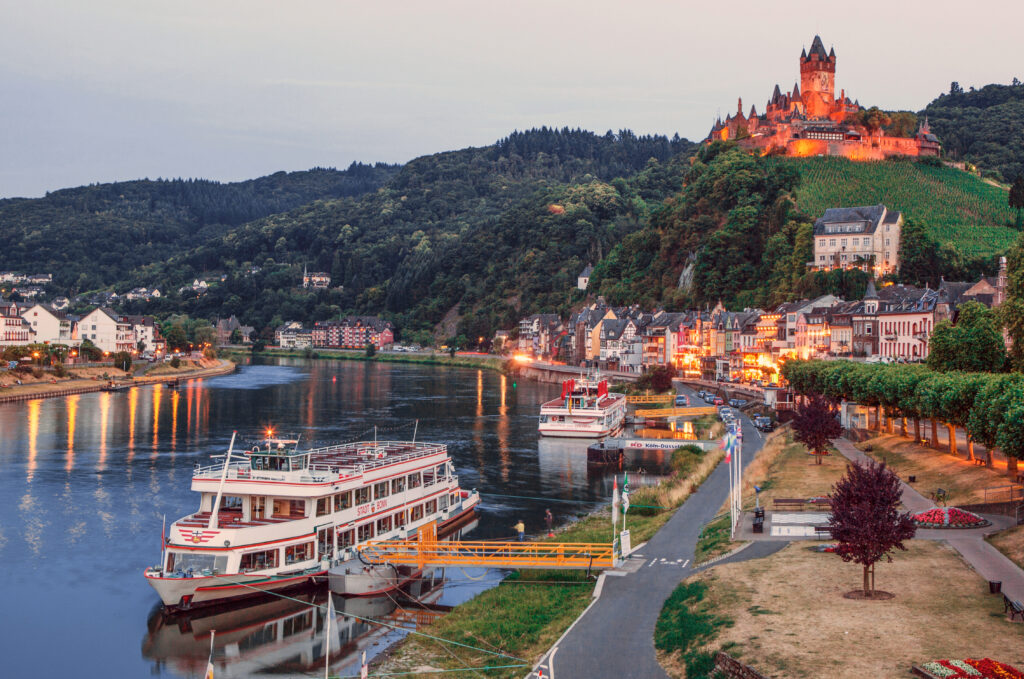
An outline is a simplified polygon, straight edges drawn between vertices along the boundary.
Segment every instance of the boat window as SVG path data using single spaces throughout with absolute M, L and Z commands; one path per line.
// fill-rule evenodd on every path
M 242 554 L 240 567 L 243 572 L 247 570 L 260 570 L 277 567 L 278 563 L 279 549 L 277 549 Z
M 350 508 L 352 505 L 352 491 L 348 491 L 334 495 L 334 511 L 341 511 Z
M 374 535 L 373 530 L 374 529 L 373 522 L 369 522 L 362 525 L 357 528 L 357 539 L 359 542 L 363 542 L 367 540 L 372 539 Z
M 361 505 L 370 502 L 370 487 L 363 487 L 355 489 L 355 499 L 356 505 Z
M 427 515 L 431 515 L 437 512 L 437 500 L 431 500 L 426 503 L 425 507 L 425 511 Z
M 402 477 L 396 478 L 391 481 L 391 490 L 392 494 L 404 492 L 405 488 L 406 480 L 404 476 Z
M 450 495 L 450 503 L 452 506 L 456 505 L 458 500 L 457 495 L 454 493 Z
M 293 500 L 295 499 L 289 501 L 289 511 L 291 518 L 301 518 L 306 516 L 306 500 Z
M 392 527 L 392 519 L 390 516 L 386 516 L 378 519 L 376 529 L 378 535 L 389 532 Z
M 406 523 L 406 518 L 407 514 L 404 510 L 393 514 L 394 519 L 394 523 L 395 527 L 403 527 Z
M 265 497 L 261 496 L 250 496 L 250 511 L 252 519 L 261 519 L 264 517 L 265 505 Z
M 434 470 L 432 469 L 423 472 L 423 485 L 428 486 L 433 485 L 436 481 Z
M 304 455 L 290 458 L 291 466 L 291 470 L 301 470 L 306 468 L 307 464 L 308 456 Z
M 540 423 L 546 423 L 548 420 L 547 416 L 545 415 L 541 415 L 540 418 Z
M 438 498 L 439 507 L 442 511 L 447 509 L 448 505 L 448 495 L 446 494 Z
M 383 481 L 375 484 L 374 487 L 374 498 L 375 500 L 383 498 L 388 496 L 389 485 L 387 481 Z
M 423 519 L 423 505 L 415 505 L 411 510 L 411 521 L 414 522 Z
M 221 501 L 221 510 L 234 511 L 242 512 L 243 498 L 236 496 L 222 496 Z
M 308 560 L 313 558 L 313 541 L 285 547 L 285 565 L 287 565 Z
M 324 516 L 331 513 L 331 497 L 325 497 L 323 498 L 318 498 L 316 508 L 316 516 Z
M 184 573 L 191 572 L 197 573 L 207 570 L 217 572 L 225 572 L 227 565 L 227 556 L 221 556 L 192 552 L 180 552 L 170 551 L 168 554 L 167 571 Z
M 348 530 L 339 530 L 337 536 L 339 549 L 347 547 L 353 544 L 354 531 L 350 529 Z
M 408 488 L 411 489 L 415 488 L 420 487 L 421 483 L 421 477 L 419 472 L 408 475 Z

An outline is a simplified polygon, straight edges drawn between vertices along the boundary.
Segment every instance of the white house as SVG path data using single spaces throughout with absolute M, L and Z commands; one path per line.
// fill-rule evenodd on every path
M 152 316 L 144 316 L 137 315 L 124 317 L 131 323 L 136 349 L 139 341 L 144 342 L 144 351 L 149 351 L 160 350 L 164 342 L 159 336 L 159 332 L 154 319 Z
M 84 316 L 79 323 L 79 336 L 81 340 L 89 340 L 100 349 L 106 352 L 132 351 L 135 347 L 135 337 L 131 321 L 126 317 L 120 315 L 108 308 L 99 307 Z
M 78 346 L 81 342 L 77 334 L 77 329 L 65 315 L 49 306 L 41 304 L 36 304 L 31 307 L 22 309 L 20 315 L 32 328 L 35 333 L 35 341 L 40 343 L 61 344 L 72 346 Z
M 577 285 L 578 289 L 585 291 L 588 287 L 590 278 L 593 270 L 592 266 L 589 263 L 578 276 Z
M 17 304 L 0 298 L 0 346 L 18 346 L 25 345 L 35 342 L 35 334 L 27 321 L 18 314 L 20 310 Z

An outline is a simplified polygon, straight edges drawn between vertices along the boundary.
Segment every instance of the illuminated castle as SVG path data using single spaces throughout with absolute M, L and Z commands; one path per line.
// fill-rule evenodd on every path
M 752 106 L 748 115 L 743 114 L 742 99 L 739 100 L 736 114 L 716 121 L 706 141 L 720 140 L 735 140 L 745 148 L 794 156 L 831 155 L 843 156 L 856 160 L 877 160 L 896 155 L 914 156 L 939 155 L 940 145 L 937 138 L 931 134 L 925 118 L 914 137 L 887 137 L 882 130 L 872 131 L 857 122 L 854 117 L 862 108 L 858 101 L 851 101 L 843 89 L 835 96 L 836 55 L 833 47 L 827 54 L 819 36 L 815 36 L 809 52 L 804 49 L 800 56 L 800 81 L 789 94 L 783 94 L 777 84 L 762 116 Z

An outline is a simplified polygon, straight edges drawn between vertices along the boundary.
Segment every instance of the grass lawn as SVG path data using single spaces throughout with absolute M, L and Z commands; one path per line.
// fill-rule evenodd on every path
M 922 495 L 929 497 L 938 488 L 946 489 L 948 493 L 947 505 L 956 505 L 985 502 L 985 487 L 1007 486 L 1008 482 L 1006 476 L 996 469 L 976 465 L 960 457 L 917 444 L 895 435 L 882 435 L 855 445 L 873 458 L 884 462 L 905 481 L 909 475 L 916 475 L 916 481 L 913 485 Z M 867 451 L 869 445 L 873 450 Z
M 989 542 L 1019 566 L 1024 569 L 1024 525 L 1005 530 L 987 538 Z
M 842 562 L 835 554 L 810 552 L 807 542 L 796 543 L 765 559 L 718 566 L 684 582 L 679 588 L 692 592 L 695 582 L 707 587 L 701 597 L 673 596 L 663 610 L 656 638 L 662 662 L 671 676 L 679 677 L 687 660 L 700 666 L 700 651 L 720 648 L 767 675 L 789 679 L 829 677 L 908 677 L 911 665 L 941 658 L 990 657 L 1024 669 L 1024 625 L 1008 623 L 1002 613 L 1002 599 L 988 594 L 986 582 L 963 562 L 957 553 L 943 543 L 915 539 L 908 544 L 908 551 L 894 554 L 894 562 L 877 565 L 876 586 L 897 596 L 892 601 L 865 601 L 844 599 L 842 594 L 861 587 L 861 566 Z M 708 622 L 693 634 L 674 637 L 675 645 L 666 639 L 665 626 L 693 616 Z M 680 613 L 682 606 L 690 606 L 693 614 Z
M 514 660 L 429 640 L 419 636 L 410 636 L 398 646 L 379 672 L 414 672 L 413 676 L 434 676 L 432 670 L 525 663 L 531 666 L 561 635 L 591 601 L 594 584 L 582 571 L 516 571 L 496 587 L 485 591 L 420 631 L 433 636 L 503 653 L 522 660 Z M 660 505 L 667 510 L 629 511 L 628 522 L 633 546 L 646 541 L 673 515 L 671 509 L 678 507 L 714 469 L 725 453 L 717 449 L 700 456 L 675 455 L 673 460 L 677 473 L 657 486 L 637 490 L 631 494 L 631 504 Z M 610 509 L 591 515 L 558 531 L 552 541 L 569 542 L 610 542 L 613 536 Z M 486 671 L 486 677 L 522 677 L 528 672 L 526 667 Z M 547 581 L 543 584 L 530 584 L 526 581 Z
M 744 473 L 744 507 L 749 508 L 754 506 L 754 484 L 761 488 L 760 501 L 762 506 L 771 509 L 771 501 L 776 498 L 808 498 L 829 495 L 834 484 L 846 471 L 847 459 L 835 451 L 821 459 L 821 464 L 817 464 L 816 458 L 808 453 L 806 447 L 794 441 L 789 427 L 783 427 L 768 435 L 763 448 Z

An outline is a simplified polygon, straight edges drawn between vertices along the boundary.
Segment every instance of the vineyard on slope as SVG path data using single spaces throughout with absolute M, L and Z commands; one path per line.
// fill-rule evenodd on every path
M 1015 222 L 1015 212 L 1009 208 L 1005 190 L 982 181 L 973 175 L 948 167 L 934 167 L 908 161 L 853 162 L 836 156 L 793 159 L 780 159 L 779 162 L 795 163 L 801 171 L 802 181 L 797 193 L 798 207 L 815 218 L 831 207 L 884 204 L 890 209 L 903 211 L 905 217 L 926 222 L 939 242 L 951 241 L 967 256 L 983 256 L 1005 253 L 1019 234 L 1011 227 Z

